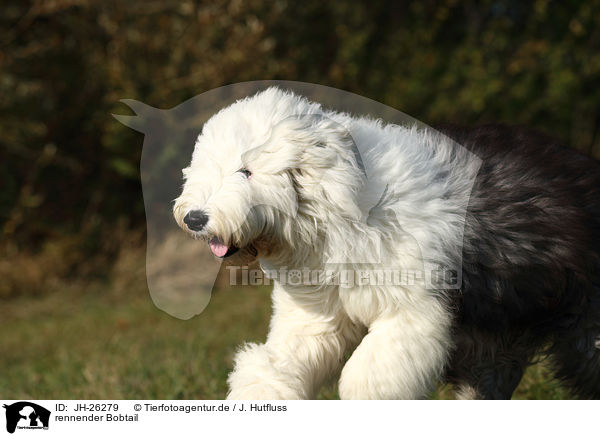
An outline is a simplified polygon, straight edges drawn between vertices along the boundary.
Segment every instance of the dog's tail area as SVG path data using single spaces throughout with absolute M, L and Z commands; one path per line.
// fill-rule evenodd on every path
M 564 326 L 555 337 L 550 352 L 556 371 L 556 376 L 578 396 L 584 399 L 600 399 L 600 287 L 596 286 L 595 293 L 589 300 L 584 313 L 573 317 L 570 322 L 566 322 Z

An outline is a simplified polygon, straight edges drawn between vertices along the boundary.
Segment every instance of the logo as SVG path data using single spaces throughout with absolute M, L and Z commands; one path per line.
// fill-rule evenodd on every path
M 43 407 L 31 402 L 22 401 L 7 405 L 2 405 L 6 410 L 6 428 L 9 433 L 14 433 L 16 429 L 48 429 L 50 416 L 51 412 Z
M 278 265 L 278 270 L 263 259 L 261 265 L 267 285 L 271 279 L 292 286 L 337 286 L 350 289 L 377 286 L 413 286 L 434 290 L 459 290 L 462 284 L 462 242 L 469 198 L 482 160 L 443 134 L 392 108 L 348 92 L 314 84 L 284 81 L 256 81 L 229 85 L 211 90 L 167 110 L 157 109 L 135 100 L 122 100 L 136 115 L 114 115 L 118 121 L 145 135 L 140 165 L 147 224 L 146 274 L 149 291 L 156 306 L 178 319 L 190 319 L 207 308 L 213 288 L 225 284 L 217 278 L 230 264 L 230 285 L 237 284 L 237 266 L 248 265 L 258 253 L 252 242 L 266 220 L 279 227 L 279 233 L 321 242 L 323 247 L 314 247 L 321 259 L 310 256 L 305 269 L 303 264 Z M 211 186 L 213 166 L 197 145 L 215 113 L 238 113 L 226 112 L 236 102 L 275 96 L 278 92 L 290 98 L 290 108 L 277 115 L 265 115 L 266 127 L 254 136 L 241 133 L 244 152 L 239 155 L 240 168 L 230 170 L 231 190 Z M 441 231 L 435 222 L 421 223 L 419 209 L 404 210 L 412 185 L 396 181 L 396 156 L 405 155 L 402 180 L 422 180 L 426 175 L 420 165 L 412 166 L 409 161 L 421 148 L 454 167 L 461 168 L 460 176 L 449 170 L 440 171 L 430 182 L 437 198 L 431 203 L 444 226 L 452 231 Z M 214 189 L 228 198 L 219 205 L 224 211 L 218 223 L 222 232 L 250 245 L 233 258 L 221 263 L 233 246 L 226 246 L 214 234 L 182 232 L 175 219 L 183 226 L 190 211 L 202 209 Z M 300 205 L 296 191 L 300 185 L 336 213 L 356 235 L 344 241 L 327 212 L 315 217 L 313 227 L 306 214 L 301 236 L 292 231 Z M 252 174 L 241 163 L 258 162 L 273 170 L 279 163 L 294 167 L 287 179 L 269 189 L 251 188 L 243 180 Z M 386 138 L 382 149 L 391 161 L 378 159 L 368 128 Z M 399 240 L 409 260 L 405 268 L 398 267 Z M 301 104 L 292 103 L 289 91 L 308 100 Z M 201 230 L 209 219 L 203 212 L 198 222 Z M 202 234 L 209 243 L 197 243 Z M 287 149 L 291 153 L 279 154 L 278 149 Z M 232 133 L 230 143 L 240 140 Z M 449 239 L 444 236 L 451 233 L 457 237 Z M 329 245 L 336 250 L 321 249 Z M 273 157 L 281 155 L 282 163 Z M 229 203 L 235 206 L 225 212 Z

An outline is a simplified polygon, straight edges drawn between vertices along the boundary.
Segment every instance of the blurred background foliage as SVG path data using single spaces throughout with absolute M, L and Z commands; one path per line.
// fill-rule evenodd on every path
M 205 314 L 185 324 L 157 311 L 148 299 L 144 271 L 145 221 L 139 174 L 142 135 L 118 123 L 110 113 L 131 114 L 119 100 L 127 97 L 166 109 L 215 87 L 248 80 L 277 79 L 318 83 L 350 91 L 387 104 L 429 124 L 446 123 L 473 124 L 494 121 L 527 125 L 551 134 L 577 150 L 600 158 L 600 1 L 451 0 L 326 2 L 319 0 L 216 0 L 199 2 L 164 0 L 3 0 L 0 17 L 0 301 L 0 322 L 11 327 L 0 343 L 0 397 L 119 398 L 123 397 L 218 398 L 226 394 L 225 378 L 234 348 L 243 340 L 264 338 L 269 309 L 268 289 L 247 290 L 242 297 L 232 291 L 217 294 Z M 567 398 L 567 393 L 548 379 L 546 367 L 534 367 L 518 389 L 517 398 Z
M 102 264 L 113 259 L 124 237 L 144 228 L 144 219 L 138 167 L 143 136 L 117 123 L 109 114 L 128 112 L 118 100 L 130 97 L 160 108 L 172 107 L 206 90 L 243 80 L 282 79 L 319 83 L 348 90 L 391 105 L 429 124 L 448 122 L 467 124 L 495 121 L 526 125 L 546 131 L 578 150 L 600 157 L 600 1 L 495 0 L 479 1 L 393 1 L 377 0 L 353 2 L 233 0 L 202 2 L 181 1 L 51 0 L 39 1 L 5 0 L 0 17 L 0 215 L 3 257 L 0 273 L 15 269 L 7 260 L 20 256 L 44 256 L 35 261 L 49 263 L 52 274 L 102 274 Z M 19 290 L 5 281 L 0 295 L 11 295 Z

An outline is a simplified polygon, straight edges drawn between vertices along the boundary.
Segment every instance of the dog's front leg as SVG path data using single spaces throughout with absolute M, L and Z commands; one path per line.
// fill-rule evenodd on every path
M 418 399 L 426 397 L 434 388 L 444 369 L 451 346 L 449 334 L 449 317 L 442 308 L 430 307 L 431 311 L 398 310 L 379 318 L 370 325 L 369 331 L 343 368 L 339 386 L 340 398 L 345 399 Z
M 269 334 L 265 344 L 246 344 L 237 354 L 234 360 L 234 369 L 228 380 L 230 388 L 228 399 L 310 399 L 316 394 L 320 386 L 328 379 L 339 374 L 345 352 L 360 340 L 360 331 L 348 320 L 339 307 L 339 302 L 332 302 L 327 306 L 320 297 L 299 293 L 297 289 L 286 291 L 276 282 L 273 294 L 274 311 Z

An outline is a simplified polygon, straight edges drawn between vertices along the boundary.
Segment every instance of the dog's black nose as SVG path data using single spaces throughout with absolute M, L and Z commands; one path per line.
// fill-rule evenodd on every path
M 201 231 L 204 227 L 208 221 L 208 215 L 201 210 L 192 210 L 185 216 L 183 220 L 190 230 L 195 231 Z

